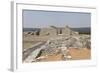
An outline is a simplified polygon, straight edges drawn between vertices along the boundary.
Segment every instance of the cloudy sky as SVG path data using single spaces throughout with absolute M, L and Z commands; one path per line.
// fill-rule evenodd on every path
M 26 28 L 36 28 L 40 27 L 38 28 L 47 27 L 53 25 L 59 27 L 63 27 L 67 25 L 71 27 L 77 28 L 78 27 L 90 27 L 91 25 L 91 14 L 90 13 L 86 13 L 72 12 L 58 12 L 54 11 L 56 12 L 52 11 L 42 11 L 28 10 L 23 10 L 23 27 Z

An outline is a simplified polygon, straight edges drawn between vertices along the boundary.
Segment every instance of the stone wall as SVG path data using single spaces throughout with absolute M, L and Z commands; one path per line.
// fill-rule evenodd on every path
M 57 34 L 57 30 L 53 28 L 42 28 L 40 31 L 40 36 L 56 36 Z
M 41 30 L 39 31 L 30 32 L 26 33 L 29 35 L 38 36 L 57 36 L 61 35 L 66 36 L 74 35 L 78 35 L 79 33 L 75 31 L 72 31 L 68 26 L 66 27 L 58 28 L 60 27 L 56 27 L 50 26 L 52 27 L 45 28 L 41 28 Z

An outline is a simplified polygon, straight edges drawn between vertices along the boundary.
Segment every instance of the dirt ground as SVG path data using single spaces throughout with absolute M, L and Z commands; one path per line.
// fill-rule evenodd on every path
M 72 58 L 66 60 L 80 60 L 91 59 L 91 50 L 89 49 L 84 48 L 82 49 L 77 49 L 71 48 L 69 51 L 69 53 Z M 48 56 L 42 61 L 59 61 L 63 60 L 62 54 L 56 54 Z
M 91 57 L 91 50 L 89 49 L 84 48 L 82 49 L 70 49 L 70 55 L 72 56 L 72 60 L 77 60 L 86 59 L 90 59 Z

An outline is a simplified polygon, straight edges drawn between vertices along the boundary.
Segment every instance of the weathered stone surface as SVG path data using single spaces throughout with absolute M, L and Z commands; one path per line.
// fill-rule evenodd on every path
M 80 34 L 78 32 L 74 31 L 71 30 L 68 26 L 64 27 L 58 27 L 52 26 L 48 28 L 41 28 L 40 33 L 41 36 L 54 36 L 63 35 L 67 36 L 71 35 L 75 35 Z
M 86 36 L 82 35 L 79 36 L 80 35 L 76 36 L 65 37 L 53 39 L 52 37 L 51 41 L 50 39 L 46 45 L 46 49 L 44 49 L 45 54 L 49 55 L 52 54 L 58 53 L 58 52 L 63 54 L 64 56 L 65 54 L 65 52 L 64 54 L 63 49 L 65 46 L 66 48 L 64 51 L 67 51 L 69 47 L 70 48 L 73 48 L 71 47 L 79 49 L 86 48 L 91 48 L 90 43 L 90 36 Z
M 44 30 L 44 28 L 40 30 L 39 35 L 41 37 L 37 37 L 40 38 L 39 40 L 40 41 L 40 39 L 43 39 L 42 42 L 43 40 L 47 41 L 46 44 L 43 45 L 43 46 L 32 52 L 31 57 L 32 55 L 32 58 L 29 56 L 30 61 L 32 61 L 33 58 L 33 61 L 39 61 L 41 59 L 46 58 L 46 56 L 55 55 L 53 54 L 57 55 L 55 54 L 61 54 L 63 58 L 63 60 L 70 59 L 71 57 L 68 50 L 70 49 L 68 48 L 81 49 L 86 48 L 91 49 L 91 43 L 90 39 L 91 39 L 90 35 L 82 34 L 77 33 L 79 32 L 72 31 L 69 27 L 61 28 L 52 27 L 50 28 L 45 28 Z M 28 34 L 35 35 L 36 35 L 35 31 L 34 33 L 31 34 L 31 33 Z M 42 57 L 40 55 L 41 53 Z M 37 40 L 39 39 L 35 39 Z M 48 36 L 50 37 L 47 37 Z

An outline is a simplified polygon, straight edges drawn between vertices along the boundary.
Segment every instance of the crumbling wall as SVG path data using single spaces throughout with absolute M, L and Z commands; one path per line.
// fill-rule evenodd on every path
M 57 34 L 57 33 L 56 29 L 50 28 L 42 28 L 40 31 L 40 36 L 56 36 Z

